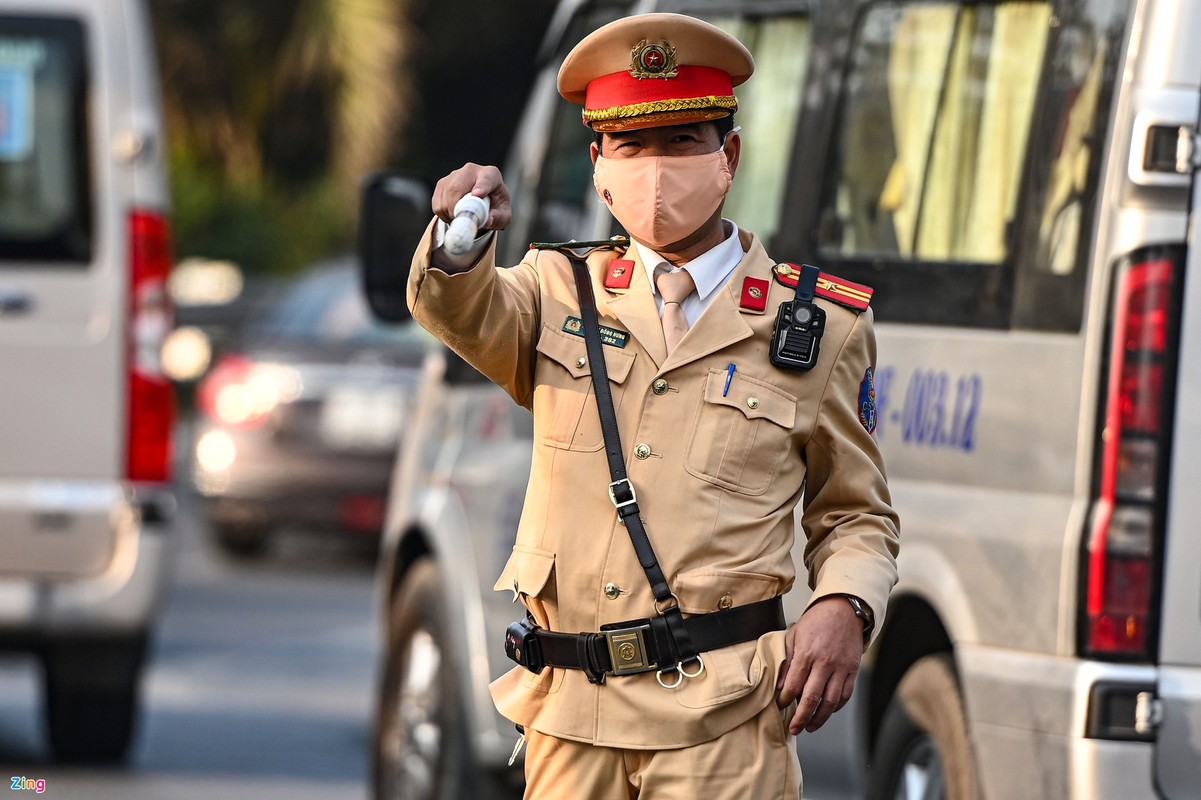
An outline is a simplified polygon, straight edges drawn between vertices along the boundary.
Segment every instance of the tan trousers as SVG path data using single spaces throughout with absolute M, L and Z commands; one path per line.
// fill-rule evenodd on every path
M 761 800 L 799 800 L 802 784 L 794 738 L 787 733 L 783 712 L 772 704 L 757 716 L 715 740 L 690 747 L 665 750 L 634 750 L 602 747 L 561 739 L 527 730 L 525 800 Z

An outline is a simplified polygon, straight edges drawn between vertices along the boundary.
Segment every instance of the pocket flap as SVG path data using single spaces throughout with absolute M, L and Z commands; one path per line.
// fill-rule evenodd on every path
M 577 335 L 556 329 L 549 324 L 545 323 L 537 347 L 539 352 L 562 366 L 575 378 L 590 377 L 592 368 L 588 363 L 585 340 L 582 335 Z M 629 375 L 636 353 L 620 348 L 602 345 L 608 377 L 611 382 L 619 384 L 623 383 Z
M 725 371 L 710 369 L 707 379 L 704 398 L 706 402 L 736 408 L 748 419 L 765 419 L 789 430 L 795 425 L 797 399 L 791 395 L 761 380 L 735 372 L 731 379 L 729 389 L 725 387 L 727 375 Z
M 708 613 L 731 607 L 740 606 L 772 598 L 781 593 L 780 580 L 774 576 L 757 573 L 711 569 L 699 569 L 680 573 L 672 583 L 673 589 L 680 600 L 681 610 L 688 614 Z
M 516 591 L 527 596 L 536 597 L 544 589 L 553 570 L 555 562 L 555 553 L 521 546 L 515 546 L 499 578 L 492 588 L 496 591 Z

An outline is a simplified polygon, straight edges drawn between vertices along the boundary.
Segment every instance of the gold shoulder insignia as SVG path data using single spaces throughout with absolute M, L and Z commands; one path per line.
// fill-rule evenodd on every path
M 823 272 L 819 275 L 815 295 L 853 310 L 862 312 L 868 309 L 874 290 L 868 286 L 851 282 Z M 797 266 L 782 262 L 773 268 L 773 273 L 777 281 L 784 285 L 795 288 L 800 275 L 800 270 Z

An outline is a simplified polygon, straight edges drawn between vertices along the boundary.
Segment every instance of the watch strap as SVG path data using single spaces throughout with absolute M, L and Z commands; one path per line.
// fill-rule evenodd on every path
M 875 626 L 874 618 L 870 608 L 864 601 L 854 595 L 844 594 L 843 596 L 850 604 L 854 613 L 863 623 L 863 634 L 865 643 L 869 641 Z

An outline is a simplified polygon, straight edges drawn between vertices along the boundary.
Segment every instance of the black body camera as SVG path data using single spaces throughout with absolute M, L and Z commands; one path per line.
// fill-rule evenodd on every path
M 825 320 L 825 312 L 813 302 L 814 293 L 820 270 L 810 265 L 802 265 L 794 300 L 782 303 L 779 308 L 771 345 L 770 361 L 779 368 L 803 371 L 811 369 L 817 362 Z

